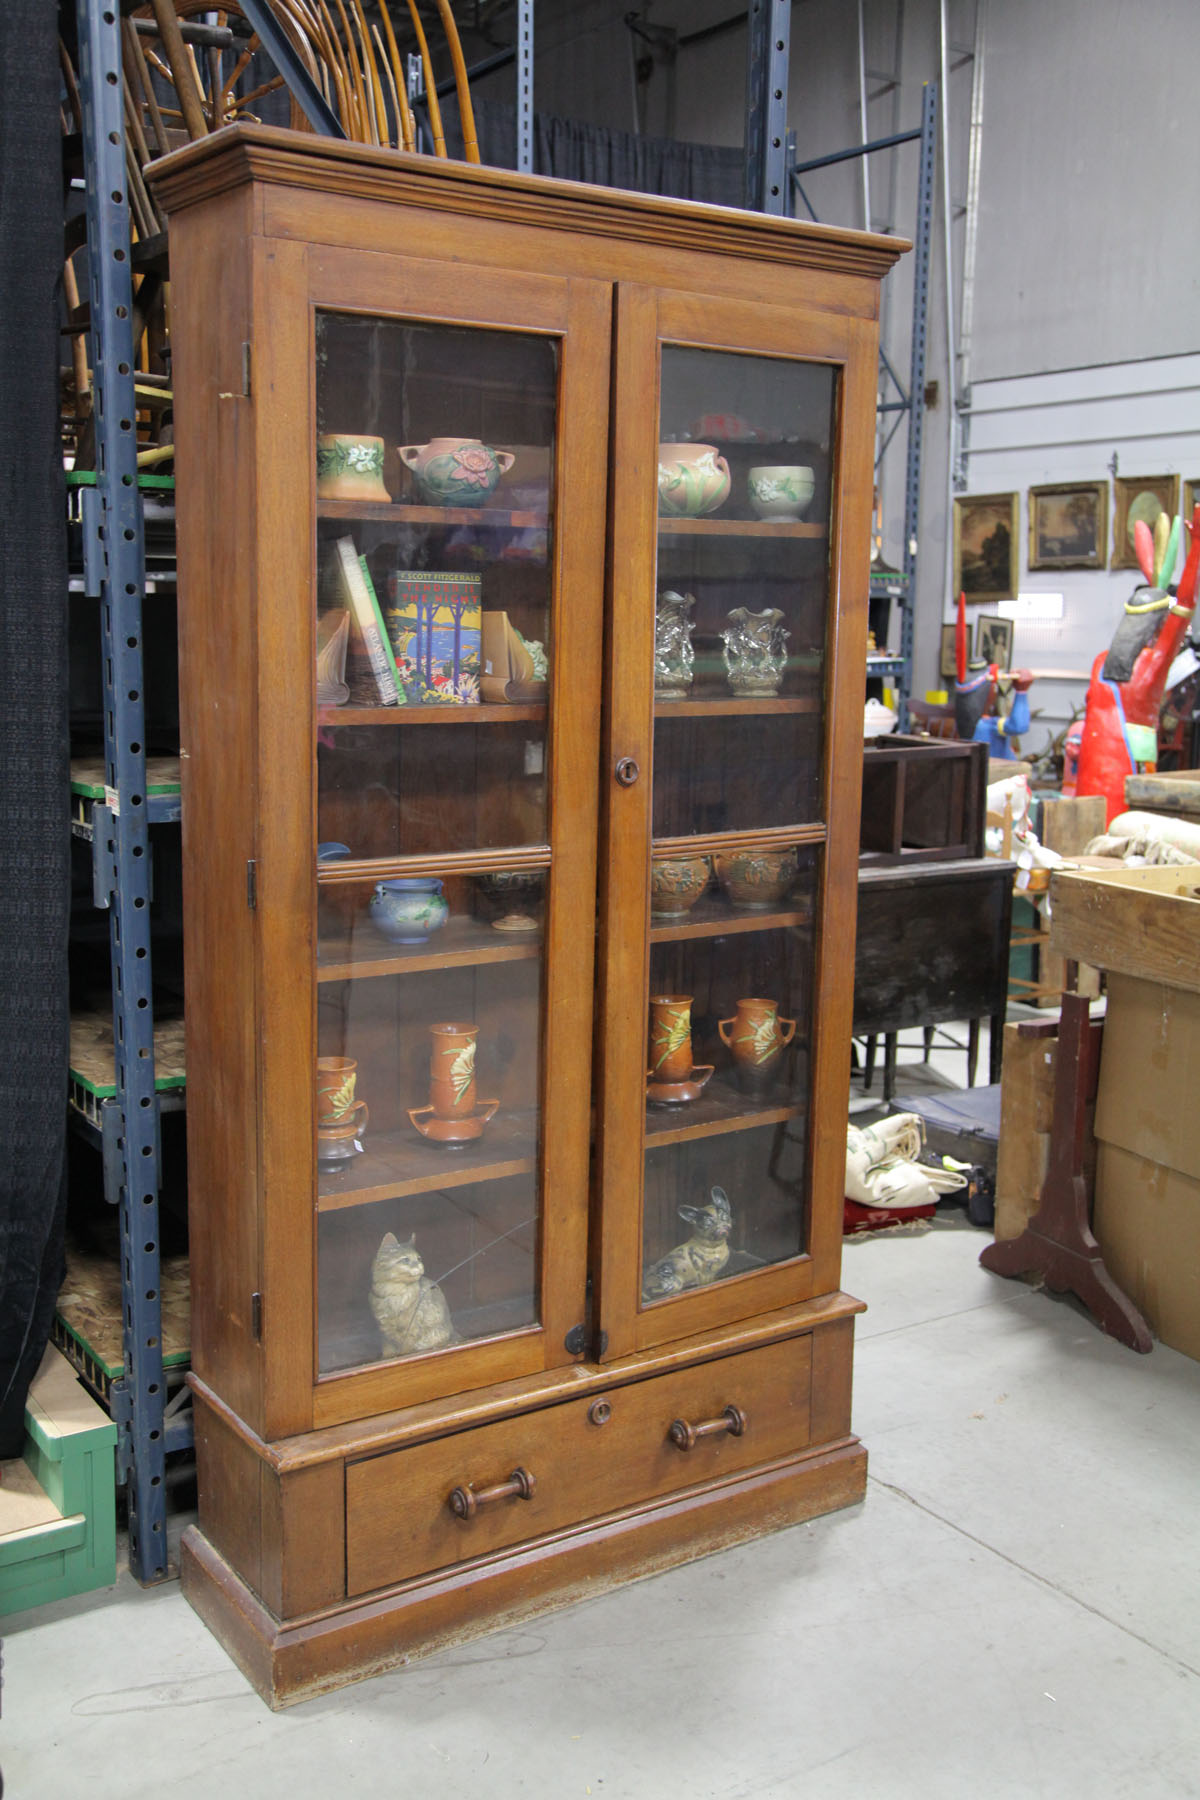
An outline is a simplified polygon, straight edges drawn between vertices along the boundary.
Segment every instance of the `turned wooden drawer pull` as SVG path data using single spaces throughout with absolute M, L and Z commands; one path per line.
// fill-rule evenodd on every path
M 466 1520 L 474 1517 L 479 1507 L 485 1504 L 510 1498 L 528 1500 L 533 1497 L 536 1487 L 535 1477 L 519 1466 L 506 1481 L 477 1491 L 469 1485 L 456 1486 L 449 1497 L 449 1507 L 456 1517 Z
M 737 1405 L 728 1405 L 718 1417 L 695 1424 L 677 1418 L 670 1427 L 668 1435 L 671 1443 L 681 1450 L 690 1451 L 701 1438 L 726 1433 L 735 1436 L 743 1435 L 747 1427 L 746 1414 Z

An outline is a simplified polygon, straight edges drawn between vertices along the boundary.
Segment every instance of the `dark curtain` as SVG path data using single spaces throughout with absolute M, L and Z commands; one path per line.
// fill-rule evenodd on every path
M 649 193 L 739 207 L 744 205 L 744 151 L 739 147 L 710 146 L 642 136 L 608 127 L 535 113 L 533 124 L 533 167 L 535 173 Z M 473 102 L 481 160 L 490 165 L 512 168 L 516 160 L 516 111 L 512 105 L 481 99 Z M 450 155 L 461 156 L 461 139 L 455 102 L 449 97 L 442 104 Z
M 51 0 L 3 0 L 0 10 L 0 1459 L 21 1454 L 26 1391 L 45 1350 L 62 1273 L 68 1022 L 67 960 L 69 842 L 65 516 L 62 460 L 58 434 L 59 292 L 63 254 L 63 204 L 56 10 Z

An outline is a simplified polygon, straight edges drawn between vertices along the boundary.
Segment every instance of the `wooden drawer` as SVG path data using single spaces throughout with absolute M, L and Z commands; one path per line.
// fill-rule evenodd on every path
M 587 1398 L 346 1465 L 347 1592 L 353 1595 L 462 1561 L 797 1451 L 809 1444 L 812 1337 L 805 1335 L 662 1376 L 618 1386 Z M 669 1434 L 676 1419 L 693 1425 L 721 1418 L 727 1406 L 738 1409 L 745 1421 L 740 1436 L 727 1429 L 697 1438 L 690 1449 L 678 1447 Z M 451 1497 L 458 1488 L 473 1496 L 507 1481 L 520 1469 L 533 1478 L 532 1492 L 479 1500 L 466 1518 L 452 1510 Z

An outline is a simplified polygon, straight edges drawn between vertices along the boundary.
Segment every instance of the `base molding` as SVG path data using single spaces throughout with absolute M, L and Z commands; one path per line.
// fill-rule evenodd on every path
M 570 1528 L 488 1557 L 466 1562 L 284 1624 L 279 1621 L 194 1526 L 185 1531 L 181 1548 L 181 1581 L 185 1596 L 265 1701 L 278 1710 L 360 1678 L 369 1677 L 439 1650 L 758 1536 L 858 1502 L 865 1494 L 867 1451 L 852 1438 Z

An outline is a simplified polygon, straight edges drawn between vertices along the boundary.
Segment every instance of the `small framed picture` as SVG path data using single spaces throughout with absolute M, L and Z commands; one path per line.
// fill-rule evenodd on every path
M 1184 497 L 1182 512 L 1186 524 L 1191 522 L 1196 504 L 1200 501 L 1200 479 L 1185 481 L 1183 485 Z M 1185 544 L 1181 548 L 1185 556 L 1190 539 L 1185 539 Z
M 939 674 L 944 684 L 949 686 L 955 684 L 957 676 L 956 637 L 957 625 L 952 622 L 942 625 L 939 664 Z
M 1107 481 L 1034 487 L 1029 489 L 1028 569 L 1106 568 L 1109 493 Z
M 978 616 L 976 627 L 976 661 L 997 665 L 1000 670 L 1008 670 L 1011 666 L 1014 621 L 996 616 Z
M 1015 598 L 1017 587 L 1017 540 L 1019 516 L 1019 495 L 1012 493 L 956 498 L 954 502 L 953 552 L 954 556 L 954 594 L 963 593 L 968 603 Z
M 1173 520 L 1178 508 L 1180 479 L 1177 474 L 1146 477 L 1117 477 L 1114 482 L 1115 508 L 1113 547 L 1110 569 L 1139 569 L 1135 548 L 1134 529 L 1139 518 L 1153 531 L 1159 512 L 1166 512 Z

